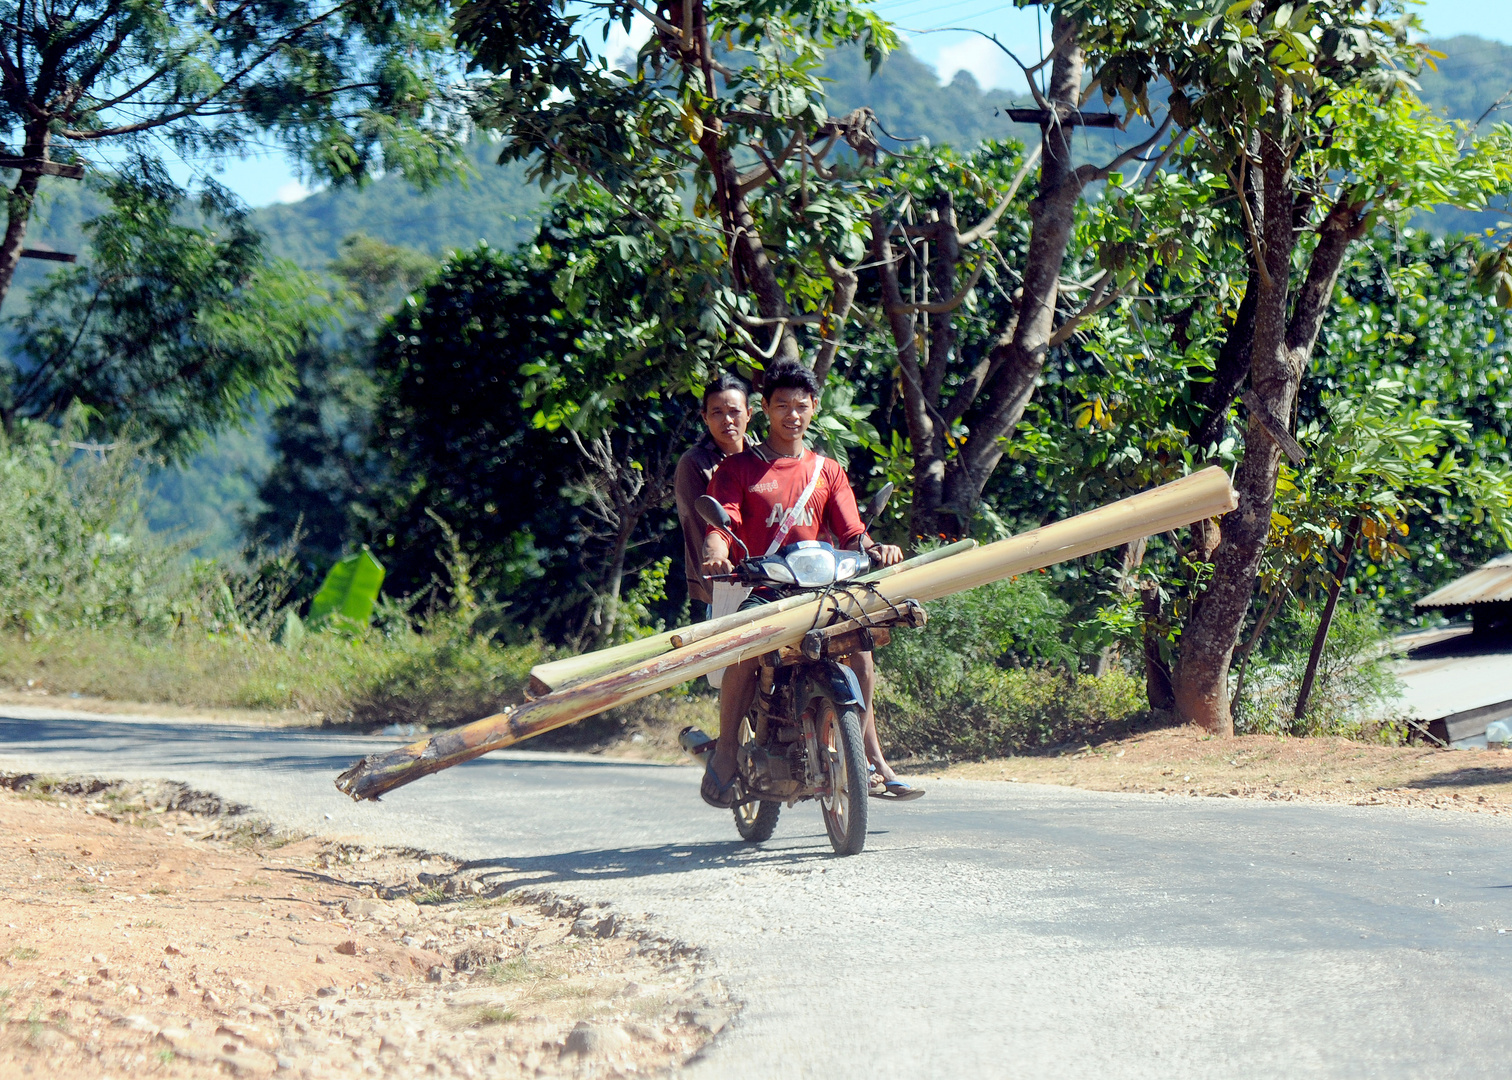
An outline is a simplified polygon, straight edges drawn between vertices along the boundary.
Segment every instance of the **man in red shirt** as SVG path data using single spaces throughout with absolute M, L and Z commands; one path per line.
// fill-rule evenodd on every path
M 847 477 L 840 465 L 805 448 L 804 438 L 817 410 L 820 387 L 812 371 L 797 362 L 781 362 L 767 374 L 761 395 L 770 433 L 765 440 L 725 459 L 714 472 L 707 492 L 722 504 L 732 519 L 734 532 L 752 554 L 765 554 L 775 538 L 784 544 L 817 539 L 826 530 L 842 548 L 862 538 L 862 548 L 876 565 L 893 565 L 903 558 L 899 546 L 876 544 L 866 536 Z M 753 659 L 725 669 L 720 697 L 720 736 L 705 775 L 701 795 L 716 808 L 733 804 L 737 734 L 741 720 L 750 709 L 756 689 L 757 661 Z M 871 652 L 855 653 L 846 661 L 856 673 L 866 705 L 865 738 L 867 754 L 884 778 L 906 789 L 882 758 L 872 706 L 875 671 Z M 704 574 L 727 574 L 733 570 L 729 542 L 721 531 L 709 528 L 702 552 Z M 812 482 L 813 486 L 799 513 L 788 522 L 789 513 Z M 786 534 L 779 536 L 784 522 L 790 526 Z

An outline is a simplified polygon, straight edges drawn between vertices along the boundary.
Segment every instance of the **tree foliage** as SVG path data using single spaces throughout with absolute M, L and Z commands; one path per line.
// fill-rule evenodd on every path
M 87 225 L 93 256 L 80 266 L 55 273 L 33 296 L 29 310 L 11 322 L 17 335 L 14 355 L 0 362 L 0 413 L 9 427 L 22 417 L 56 421 L 77 401 L 106 432 L 124 430 L 153 441 L 157 453 L 181 459 L 216 429 L 240 423 L 255 403 L 287 400 L 294 383 L 293 355 L 308 332 L 331 314 L 321 283 L 289 264 L 267 262 L 259 235 L 249 228 L 242 212 L 213 187 L 193 202 L 164 176 L 150 171 L 146 177 L 118 178 L 102 186 L 111 209 Z M 191 210 L 200 216 L 203 226 L 185 223 Z
M 426 181 L 453 172 L 463 113 L 444 86 L 453 73 L 447 26 L 449 4 L 435 0 L 257 0 L 221 4 L 196 0 L 85 0 L 69 4 L 43 0 L 0 4 L 0 116 L 13 151 L 33 160 L 97 160 L 104 155 L 160 161 L 165 147 L 183 158 L 212 158 L 242 152 L 256 139 L 272 138 L 315 176 L 336 182 L 361 179 L 376 170 L 396 170 Z M 7 230 L 0 244 L 0 302 L 10 287 L 37 190 L 39 171 L 22 171 L 9 191 Z

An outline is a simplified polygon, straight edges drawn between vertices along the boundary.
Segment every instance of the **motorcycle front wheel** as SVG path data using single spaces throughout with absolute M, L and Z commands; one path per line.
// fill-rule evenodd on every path
M 829 783 L 828 794 L 820 796 L 819 803 L 831 844 L 837 854 L 844 856 L 859 854 L 864 846 L 867 826 L 868 780 L 860 714 L 853 706 L 839 705 L 826 694 L 815 700 L 815 721 L 820 753 Z
M 767 841 L 772 837 L 782 808 L 780 803 L 755 800 L 746 802 L 737 802 L 732 809 L 738 833 L 744 840 L 755 843 Z M 742 721 L 739 731 L 739 744 L 743 747 L 755 739 L 749 718 Z

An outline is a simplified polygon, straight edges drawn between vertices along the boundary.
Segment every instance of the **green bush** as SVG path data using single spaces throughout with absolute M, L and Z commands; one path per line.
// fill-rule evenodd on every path
M 1400 695 L 1400 685 L 1388 665 L 1388 635 L 1372 610 L 1356 611 L 1339 607 L 1321 657 L 1305 715 L 1299 720 L 1293 716 L 1319 614 L 1316 609 L 1300 622 L 1299 633 L 1288 636 L 1287 645 L 1273 656 L 1253 661 L 1245 673 L 1235 711 L 1235 732 L 1246 734 L 1282 734 L 1300 736 L 1333 735 L 1359 736 L 1368 723 L 1389 718 L 1393 701 Z
M 1063 639 L 1069 607 L 1051 593 L 1043 576 L 1027 575 L 928 603 L 929 623 L 922 630 L 894 630 L 892 645 L 878 652 L 879 679 L 876 704 L 880 736 L 892 753 L 953 757 L 999 756 L 1060 743 L 1143 710 L 1143 684 L 1118 667 L 1099 677 L 1075 673 L 1076 650 Z
M 300 626 L 290 602 L 298 576 L 291 543 L 278 551 L 254 553 L 238 567 L 187 558 L 187 543 L 168 542 L 148 531 L 141 513 L 146 457 L 130 444 L 82 449 L 80 417 L 72 415 L 58 428 L 22 422 L 10 437 L 0 436 L 0 686 L 191 706 L 299 710 L 335 721 L 449 723 L 476 718 L 518 701 L 530 668 L 544 656 L 538 644 L 503 645 L 476 631 L 481 612 L 459 549 L 440 553 L 452 579 L 427 593 L 430 611 L 416 621 L 404 604 L 384 603 L 376 625 L 352 634 L 289 632 Z
M 75 413 L 59 428 L 22 421 L 9 436 L 0 432 L 0 630 L 27 632 L 112 627 L 165 630 L 200 605 L 207 582 L 187 564 L 181 552 L 150 535 L 139 512 L 145 461 L 134 449 L 84 449 L 82 417 Z

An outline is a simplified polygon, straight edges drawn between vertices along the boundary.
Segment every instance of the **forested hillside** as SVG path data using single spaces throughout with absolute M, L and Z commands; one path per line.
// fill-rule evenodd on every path
M 480 141 L 472 150 L 472 173 L 465 179 L 428 192 L 417 191 L 401 177 L 385 177 L 360 189 L 324 189 L 296 203 L 268 206 L 255 212 L 256 226 L 267 236 L 271 252 L 309 267 L 322 267 L 337 256 L 341 239 L 361 232 L 386 242 L 434 255 L 487 242 L 490 246 L 511 249 L 533 232 L 544 193 L 526 181 L 523 165 L 498 166 L 498 144 Z

